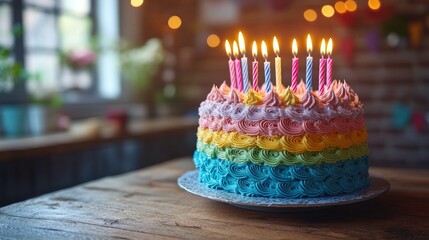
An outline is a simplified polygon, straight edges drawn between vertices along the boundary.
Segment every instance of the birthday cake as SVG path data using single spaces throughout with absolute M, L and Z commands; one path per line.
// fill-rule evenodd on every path
M 229 87 L 224 83 L 219 87 L 214 86 L 199 108 L 199 122 L 197 146 L 193 159 L 199 173 L 199 181 L 209 187 L 249 196 L 296 198 L 328 196 L 350 193 L 369 186 L 368 171 L 369 163 L 368 158 L 367 135 L 364 122 L 362 105 L 357 95 L 347 83 L 334 81 L 320 97 L 316 91 L 307 91 L 302 80 L 294 93 L 289 87 L 268 92 L 249 90 L 246 94 Z

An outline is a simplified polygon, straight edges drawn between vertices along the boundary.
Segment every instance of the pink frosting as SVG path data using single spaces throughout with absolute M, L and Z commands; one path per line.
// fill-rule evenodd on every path
M 227 85 L 225 81 L 224 81 L 219 88 L 220 92 L 224 95 L 228 95 L 230 91 L 230 89 L 228 85 Z
M 344 84 L 340 83 L 338 89 L 337 87 L 336 93 L 339 98 L 345 102 L 351 101 L 350 100 L 350 98 L 348 93 L 344 86 Z
M 340 101 L 332 89 L 328 89 L 321 97 L 321 102 L 322 102 L 327 105 L 334 107 L 338 106 L 340 103 Z
M 282 101 L 277 94 L 272 91 L 265 96 L 263 100 L 263 104 L 268 107 L 279 106 L 281 106 L 283 102 Z
M 312 93 L 313 92 L 307 91 L 303 96 L 301 100 L 302 105 L 306 108 L 308 109 L 312 109 L 316 107 L 318 104 L 318 102 L 315 97 Z
M 231 89 L 231 90 L 228 96 L 228 102 L 231 103 L 239 103 L 241 102 L 241 98 L 239 94 L 235 89 Z
M 200 127 L 204 129 L 209 129 L 213 131 L 223 131 L 228 132 L 235 131 L 249 135 L 254 135 L 269 136 L 278 135 L 301 136 L 307 133 L 316 134 L 327 134 L 331 132 L 342 133 L 352 130 L 360 130 L 364 128 L 364 123 L 363 116 L 354 119 L 346 118 L 337 118 L 329 120 L 319 120 L 315 121 L 311 120 L 305 120 L 301 122 L 287 118 L 283 118 L 276 120 L 262 120 L 258 121 L 236 120 L 230 118 L 226 118 L 210 116 L 201 116 L 199 122 Z
M 211 92 L 208 94 L 207 99 L 208 100 L 209 100 L 217 102 L 221 102 L 225 101 L 225 99 L 221 92 L 219 90 L 216 86 L 213 86 Z

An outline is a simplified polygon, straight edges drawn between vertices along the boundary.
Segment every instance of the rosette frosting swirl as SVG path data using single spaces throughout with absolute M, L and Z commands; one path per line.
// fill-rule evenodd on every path
M 199 178 L 202 183 L 210 187 L 237 193 L 248 196 L 283 197 L 293 198 L 314 197 L 333 195 L 352 192 L 365 187 L 369 186 L 368 173 L 368 159 L 366 156 L 354 159 L 345 160 L 340 162 L 310 166 L 296 165 L 272 167 L 264 165 L 256 165 L 248 162 L 242 163 L 237 163 L 209 157 L 206 154 L 196 151 L 193 158 L 195 164 L 199 170 Z M 331 174 L 334 168 L 337 174 Z

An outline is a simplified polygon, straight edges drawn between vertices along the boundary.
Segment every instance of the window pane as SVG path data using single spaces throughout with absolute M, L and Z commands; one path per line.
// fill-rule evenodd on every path
M 32 48 L 36 47 L 43 48 L 53 49 L 57 48 L 58 44 L 56 30 L 55 17 L 53 14 L 45 13 L 29 8 L 25 10 L 24 15 L 25 41 L 27 48 Z
M 63 10 L 68 12 L 72 12 L 72 13 L 84 15 L 89 14 L 91 6 L 90 1 L 91 0 L 62 0 L 60 5 Z
M 25 3 L 27 3 L 36 5 L 44 7 L 53 8 L 55 5 L 55 0 L 25 0 Z
M 63 51 L 66 51 L 78 48 L 82 48 L 89 47 L 90 40 L 91 34 L 91 22 L 90 18 L 83 17 L 79 18 L 66 15 L 61 15 L 59 22 L 60 31 L 61 37 L 61 47 Z
M 11 10 L 10 6 L 5 4 L 0 4 L 0 45 L 5 46 L 11 46 L 13 40 L 11 32 L 11 20 L 12 22 Z
M 30 73 L 40 75 L 39 80 L 33 79 L 27 82 L 27 86 L 30 93 L 38 96 L 54 91 L 58 91 L 59 87 L 58 75 L 59 71 L 59 58 L 56 52 L 49 53 L 29 52 L 26 56 L 26 60 L 27 68 Z

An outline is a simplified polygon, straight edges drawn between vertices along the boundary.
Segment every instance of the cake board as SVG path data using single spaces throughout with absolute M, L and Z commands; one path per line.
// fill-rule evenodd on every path
M 188 192 L 201 197 L 212 200 L 226 203 L 238 207 L 251 210 L 273 212 L 296 212 L 317 210 L 330 207 L 353 204 L 370 200 L 380 196 L 388 191 L 391 188 L 389 182 L 382 178 L 370 176 L 371 183 L 369 187 L 360 190 L 350 194 L 344 194 L 336 196 L 328 196 L 312 198 L 281 198 L 259 197 L 252 197 L 230 192 L 223 190 L 210 188 L 201 183 L 198 179 L 198 170 L 191 170 L 180 176 L 177 181 L 179 186 Z

